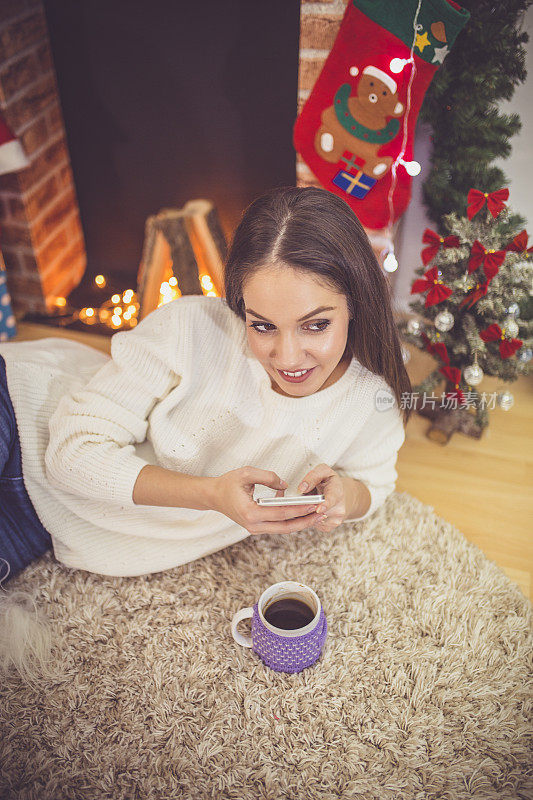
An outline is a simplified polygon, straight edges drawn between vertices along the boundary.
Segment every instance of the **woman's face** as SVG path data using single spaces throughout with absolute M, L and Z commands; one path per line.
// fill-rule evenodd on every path
M 336 382 L 349 366 L 349 356 L 344 358 L 350 317 L 345 296 L 327 288 L 315 276 L 284 266 L 262 268 L 246 281 L 243 290 L 248 342 L 251 350 L 270 376 L 273 389 L 288 396 L 298 397 L 310 395 Z M 284 377 L 280 370 L 293 371 L 312 370 L 302 382 L 291 382 Z

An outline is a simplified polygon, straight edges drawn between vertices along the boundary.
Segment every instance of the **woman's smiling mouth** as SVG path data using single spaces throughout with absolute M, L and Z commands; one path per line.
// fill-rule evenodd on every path
M 290 374 L 278 369 L 277 371 L 282 377 L 285 381 L 292 382 L 301 382 L 308 378 L 314 370 L 314 366 L 313 368 L 303 371 L 299 371 L 295 374 Z

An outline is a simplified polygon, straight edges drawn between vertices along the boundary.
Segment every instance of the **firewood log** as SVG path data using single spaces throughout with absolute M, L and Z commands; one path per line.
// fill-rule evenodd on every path
M 177 287 L 181 295 L 204 294 L 200 276 L 209 275 L 217 296 L 223 296 L 223 266 L 227 250 L 226 240 L 220 224 L 217 212 L 210 200 L 197 199 L 189 201 L 182 209 L 163 208 L 155 215 L 149 216 L 146 221 L 144 242 L 137 280 L 137 293 L 140 305 L 138 317 L 139 321 L 159 305 L 161 284 L 174 275 L 177 280 Z
M 195 199 L 187 202 L 184 208 L 189 236 L 196 258 L 201 273 L 206 273 L 211 277 L 217 296 L 223 296 L 224 290 L 223 267 L 227 252 L 227 246 L 226 239 L 221 227 L 217 211 L 212 202 L 204 199 Z

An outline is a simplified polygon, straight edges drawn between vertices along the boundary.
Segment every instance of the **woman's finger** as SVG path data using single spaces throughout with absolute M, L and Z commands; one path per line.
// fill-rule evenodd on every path
M 315 525 L 319 519 L 319 515 L 314 511 L 313 512 L 289 518 L 284 521 L 274 522 L 259 522 L 249 527 L 248 532 L 252 534 L 258 534 L 262 533 L 271 534 L 275 534 L 294 533 L 309 527 Z M 289 507 L 285 509 L 281 508 L 279 510 L 288 512 Z

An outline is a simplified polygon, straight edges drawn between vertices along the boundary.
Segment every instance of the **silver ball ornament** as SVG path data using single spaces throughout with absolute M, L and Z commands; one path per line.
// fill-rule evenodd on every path
M 520 307 L 518 303 L 514 302 L 509 306 L 508 310 L 507 308 L 507 313 L 512 316 L 514 316 L 518 314 L 520 310 Z
M 481 383 L 484 377 L 484 373 L 480 366 L 476 363 L 468 366 L 463 370 L 463 374 L 465 381 L 468 385 L 475 386 Z
M 509 317 L 504 320 L 503 326 L 506 334 L 513 338 L 517 336 L 519 332 L 519 327 L 514 318 Z
M 514 399 L 513 394 L 506 390 L 503 392 L 498 394 L 497 399 L 499 407 L 506 411 L 511 409 L 514 404 Z
M 528 363 L 531 359 L 533 355 L 533 352 L 531 348 L 527 347 L 528 348 L 521 348 L 517 355 L 517 359 L 524 363 Z
M 449 310 L 444 310 L 439 312 L 435 318 L 434 322 L 435 326 L 439 331 L 443 332 L 447 332 L 453 327 L 454 323 L 454 317 Z

